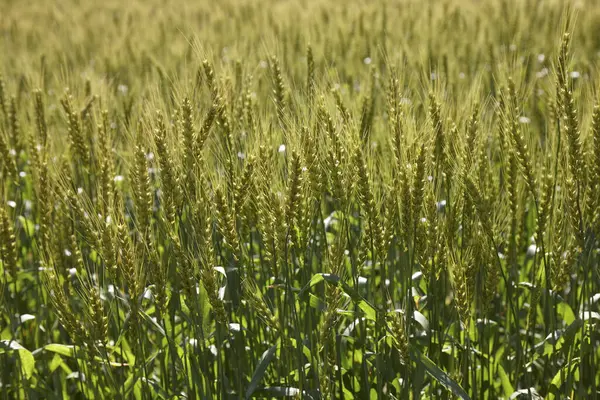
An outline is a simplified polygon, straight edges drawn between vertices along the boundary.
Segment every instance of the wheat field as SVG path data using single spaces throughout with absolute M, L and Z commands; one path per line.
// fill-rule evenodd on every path
M 0 5 L 0 399 L 238 399 L 261 398 L 348 399 L 600 399 L 600 6 L 594 0 L 373 0 L 267 0 L 175 1 L 3 0 Z

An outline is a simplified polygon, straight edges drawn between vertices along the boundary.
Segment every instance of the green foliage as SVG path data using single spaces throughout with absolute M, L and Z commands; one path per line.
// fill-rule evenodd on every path
M 233 0 L 188 2 L 35 0 L 29 3 L 8 1 L 0 7 L 0 377 L 0 398 L 215 398 L 401 399 L 592 398 L 600 397 L 600 115 L 599 100 L 600 8 L 593 0 L 582 0 L 568 6 L 557 0 L 332 1 Z

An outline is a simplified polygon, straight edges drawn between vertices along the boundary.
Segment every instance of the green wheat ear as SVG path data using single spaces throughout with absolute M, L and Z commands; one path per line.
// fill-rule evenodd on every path
M 78 160 L 85 165 L 89 165 L 89 148 L 85 141 L 82 130 L 80 117 L 79 113 L 74 110 L 72 102 L 73 102 L 73 98 L 67 89 L 63 98 L 60 100 L 67 119 L 68 133 L 71 147 L 77 160 Z
M 274 55 L 269 58 L 269 64 L 271 71 L 274 89 L 273 88 L 274 100 L 279 120 L 279 122 L 283 124 L 283 120 L 288 106 L 287 101 L 287 90 L 284 83 L 282 74 L 278 58 Z
M 18 156 L 20 154 L 21 144 L 21 131 L 16 96 L 11 96 L 9 104 L 8 113 L 8 122 L 11 141 L 11 144 L 16 151 Z
M 218 224 L 218 228 L 223 238 L 223 243 L 227 249 L 231 252 L 234 258 L 238 260 L 239 252 L 238 254 L 239 247 L 239 243 L 236 229 L 235 218 L 224 194 L 221 188 L 216 188 L 214 201 Z
M 0 206 L 0 235 L 2 255 L 3 267 L 12 279 L 16 279 L 18 270 L 18 261 L 19 259 L 17 251 L 17 244 L 12 221 L 4 205 Z
M 13 183 L 16 179 L 17 175 L 17 166 L 15 161 L 15 157 L 11 156 L 10 149 L 8 143 L 5 138 L 2 131 L 0 129 L 0 156 L 2 159 L 0 162 L 0 169 L 3 174 L 4 180 L 8 182 L 12 181 Z
M 161 178 L 163 198 L 164 204 L 163 209 L 166 220 L 169 224 L 174 225 L 176 217 L 178 204 L 181 204 L 182 196 L 180 192 L 179 181 L 175 170 L 172 153 L 167 144 L 167 133 L 166 128 L 162 114 L 157 112 L 156 127 L 154 131 L 154 142 L 156 146 L 160 167 Z
M 309 112 L 314 108 L 314 102 L 316 90 L 315 66 L 312 48 L 309 44 L 306 51 L 307 65 L 307 79 L 306 88 Z
M 513 149 L 520 166 L 530 193 L 537 204 L 538 203 L 536 182 L 533 170 L 532 161 L 530 150 L 526 142 L 518 123 L 518 118 L 519 110 L 517 106 L 514 109 L 510 110 L 509 131 L 512 141 Z M 509 99 L 511 104 L 516 104 L 517 102 L 516 92 L 514 83 L 511 78 L 509 81 Z
M 203 59 L 202 66 L 205 74 L 206 82 L 208 88 L 211 93 L 213 98 L 216 98 L 218 93 L 217 91 L 217 87 L 216 83 L 214 70 L 213 67 L 209 61 L 205 59 L 204 61 Z
M 588 220 L 594 230 L 595 228 L 597 236 L 600 232 L 600 229 L 598 228 L 600 220 L 600 137 L 600 105 L 596 104 L 593 109 L 592 122 L 592 154 L 590 158 L 591 165 L 589 177 L 587 208 L 586 213 L 590 214 Z
M 149 232 L 153 213 L 153 204 L 151 183 L 148 173 L 148 164 L 146 151 L 144 149 L 145 141 L 143 135 L 142 121 L 138 122 L 138 133 L 136 139 L 136 144 L 134 152 L 134 164 L 132 174 L 132 188 L 137 217 L 139 226 L 137 230 L 144 236 Z
M 445 164 L 445 135 L 441 114 L 441 107 L 434 93 L 430 91 L 429 96 L 429 113 L 434 134 L 434 160 L 437 170 Z
M 6 86 L 3 75 L 0 72 L 0 110 L 2 113 L 3 119 L 4 121 L 8 121 L 8 113 L 6 97 Z

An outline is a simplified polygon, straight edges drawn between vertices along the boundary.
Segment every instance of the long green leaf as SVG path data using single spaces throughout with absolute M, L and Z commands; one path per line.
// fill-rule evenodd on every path
M 20 367 L 24 377 L 28 379 L 32 376 L 34 370 L 35 364 L 34 357 L 30 351 L 25 348 L 17 342 L 13 340 L 0 340 L 0 352 L 9 351 L 15 351 L 18 353 L 20 360 Z
M 250 383 L 246 391 L 245 396 L 246 399 L 249 399 L 256 390 L 266 371 L 268 366 L 272 360 L 275 354 L 277 349 L 277 345 L 273 345 L 268 349 L 264 352 L 254 372 Z
M 431 376 L 455 395 L 464 400 L 470 400 L 469 396 L 463 388 L 446 373 L 442 370 L 430 359 L 413 346 L 410 351 L 411 358 L 416 362 L 422 365 Z

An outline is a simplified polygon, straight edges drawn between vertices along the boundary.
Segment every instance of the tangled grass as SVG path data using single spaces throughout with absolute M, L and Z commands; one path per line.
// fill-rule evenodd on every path
M 595 398 L 600 395 L 600 273 L 600 109 L 598 93 L 600 8 L 591 0 L 574 3 L 548 0 L 416 1 L 282 1 L 224 0 L 217 2 L 105 1 L 33 1 L 33 6 L 9 0 L 0 5 L 0 282 L 0 398 L 249 398 L 253 397 L 435 399 Z

